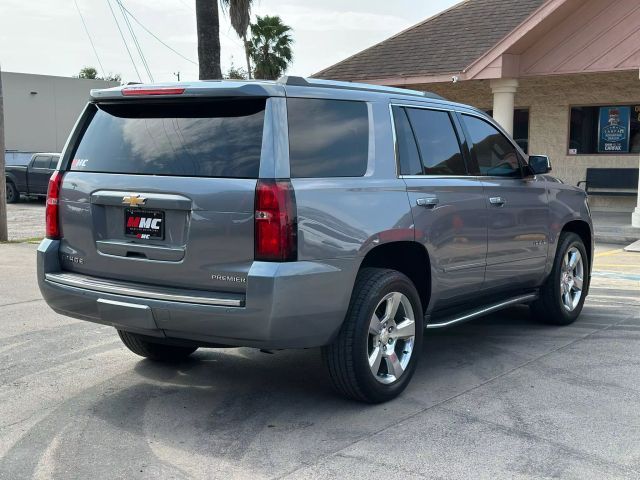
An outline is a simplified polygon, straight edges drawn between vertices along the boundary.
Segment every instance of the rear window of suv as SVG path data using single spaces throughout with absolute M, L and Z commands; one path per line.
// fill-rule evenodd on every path
M 365 102 L 352 101 L 294 98 L 288 98 L 287 103 L 289 130 L 290 168 L 291 178 L 355 177 L 364 175 L 367 169 L 369 136 L 368 106 Z
M 91 105 L 92 115 L 73 156 L 71 170 L 104 173 L 140 174 L 177 176 L 248 178 L 257 178 L 259 170 L 266 100 L 262 99 L 242 100 L 226 100 L 167 102 L 108 103 Z

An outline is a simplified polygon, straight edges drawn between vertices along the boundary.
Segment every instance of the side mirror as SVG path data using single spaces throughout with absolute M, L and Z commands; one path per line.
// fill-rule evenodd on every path
M 532 174 L 537 175 L 546 174 L 552 170 L 551 163 L 549 157 L 545 155 L 530 155 L 528 162 L 529 168 Z

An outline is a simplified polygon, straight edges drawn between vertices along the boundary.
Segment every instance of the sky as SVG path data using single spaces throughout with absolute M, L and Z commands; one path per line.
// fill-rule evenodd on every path
M 149 81 L 149 77 L 134 45 L 116 0 L 0 0 L 0 66 L 6 71 L 65 76 L 76 75 L 83 66 L 94 66 L 100 74 L 119 73 L 125 81 Z M 455 4 L 460 0 L 349 0 L 258 0 L 254 2 L 253 15 L 278 15 L 292 28 L 294 60 L 287 74 L 308 76 L 356 53 Z M 178 71 L 182 80 L 196 80 L 198 75 L 197 60 L 197 44 L 194 0 L 120 0 L 123 6 L 145 27 L 186 59 L 174 53 L 151 36 L 134 19 L 129 19 L 154 81 L 174 81 Z M 245 65 L 242 43 L 231 28 L 226 13 L 221 13 L 221 61 L 224 72 L 233 64 L 239 68 Z M 128 44 L 139 74 L 130 60 L 109 5 L 111 5 Z M 82 23 L 76 4 L 83 16 L 99 58 L 98 62 Z

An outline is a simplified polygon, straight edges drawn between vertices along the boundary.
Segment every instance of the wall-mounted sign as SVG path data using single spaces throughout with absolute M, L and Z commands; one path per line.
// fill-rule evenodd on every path
M 627 106 L 618 106 L 616 107 L 601 107 L 600 110 L 598 133 L 599 131 L 598 153 L 629 153 L 629 139 L 630 129 L 631 109 Z

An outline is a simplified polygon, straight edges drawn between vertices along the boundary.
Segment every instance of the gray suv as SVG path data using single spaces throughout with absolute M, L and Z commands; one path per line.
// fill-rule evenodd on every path
M 365 402 L 382 402 L 397 396 L 409 383 L 421 352 L 424 331 L 453 325 L 514 304 L 529 304 L 536 319 L 563 326 L 577 319 L 587 295 L 593 254 L 592 225 L 585 192 L 550 177 L 547 157 L 526 155 L 485 112 L 425 92 L 287 77 L 276 82 L 209 81 L 167 85 L 139 85 L 92 91 L 92 97 L 70 137 L 49 186 L 47 205 L 47 237 L 38 248 L 38 284 L 47 303 L 58 313 L 115 327 L 125 345 L 136 354 L 158 361 L 177 361 L 201 347 L 243 346 L 270 349 L 321 347 L 332 383 L 341 394 Z

